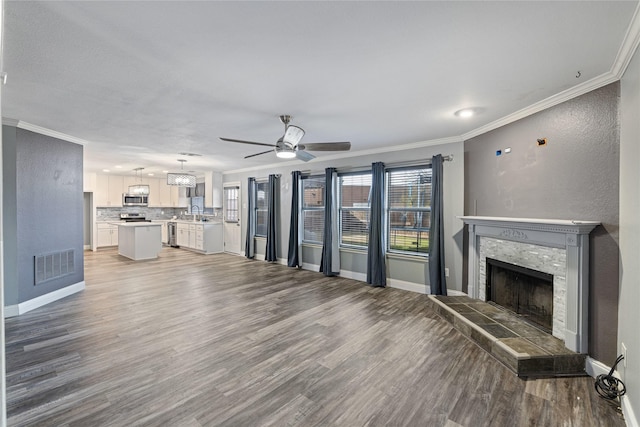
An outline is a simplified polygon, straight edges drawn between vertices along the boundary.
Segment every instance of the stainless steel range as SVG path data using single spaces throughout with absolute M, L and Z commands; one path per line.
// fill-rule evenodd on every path
M 143 216 L 139 213 L 121 213 L 119 218 L 123 221 L 128 222 L 151 222 L 151 220 L 148 220 Z

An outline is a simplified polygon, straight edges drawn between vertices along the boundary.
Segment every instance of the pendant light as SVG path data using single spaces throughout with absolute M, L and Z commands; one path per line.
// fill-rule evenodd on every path
M 128 187 L 128 194 L 137 195 L 149 195 L 149 185 L 142 185 L 142 177 L 138 173 L 144 169 L 143 167 L 139 167 L 134 169 L 136 176 L 136 181 L 139 181 L 139 184 L 132 185 Z
M 184 163 L 187 161 L 183 159 L 178 159 L 177 161 L 181 162 L 181 173 L 167 173 L 167 184 L 176 186 L 185 187 L 196 187 L 196 179 L 195 175 L 188 174 L 183 172 Z

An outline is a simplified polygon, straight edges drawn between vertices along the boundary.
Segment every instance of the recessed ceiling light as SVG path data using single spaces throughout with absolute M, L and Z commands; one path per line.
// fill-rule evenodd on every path
M 152 173 L 148 173 L 148 176 L 154 176 L 154 174 Z
M 475 114 L 475 110 L 472 108 L 465 108 L 467 109 L 462 109 L 455 112 L 454 115 L 463 118 L 467 118 L 471 117 Z
M 170 171 L 166 170 L 163 170 L 162 173 L 167 173 Z
M 108 169 L 104 169 L 101 171 L 106 172 L 110 172 L 110 170 Z
M 203 156 L 200 154 L 185 152 L 180 152 L 182 153 L 177 153 L 180 155 L 193 157 L 194 156 Z
M 115 168 L 118 169 L 122 169 L 122 166 L 120 165 L 116 165 Z

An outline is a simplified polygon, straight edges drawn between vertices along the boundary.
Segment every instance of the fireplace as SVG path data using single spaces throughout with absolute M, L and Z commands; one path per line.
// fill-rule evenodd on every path
M 483 301 L 491 300 L 487 287 L 487 258 L 495 259 L 552 275 L 552 335 L 557 338 L 563 340 L 568 349 L 578 353 L 588 353 L 588 343 L 589 285 L 588 281 L 589 263 L 589 233 L 601 223 L 597 221 L 565 220 L 465 216 L 460 217 L 468 227 L 469 236 L 468 267 L 468 296 Z
M 552 333 L 553 323 L 553 275 L 541 271 L 535 270 L 490 258 L 486 258 L 486 288 L 487 300 L 518 314 L 522 319 L 550 334 Z

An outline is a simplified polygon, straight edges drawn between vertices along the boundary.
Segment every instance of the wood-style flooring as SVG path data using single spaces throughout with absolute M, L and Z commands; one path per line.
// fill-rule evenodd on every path
M 85 291 L 6 321 L 7 405 L 9 426 L 484 426 L 625 426 L 617 405 L 597 397 L 590 377 L 522 380 L 432 312 L 424 295 L 389 288 L 371 288 L 360 282 L 223 254 L 207 256 L 165 247 L 158 260 L 135 262 L 122 257 L 113 249 L 85 253 Z

